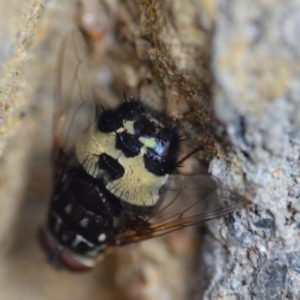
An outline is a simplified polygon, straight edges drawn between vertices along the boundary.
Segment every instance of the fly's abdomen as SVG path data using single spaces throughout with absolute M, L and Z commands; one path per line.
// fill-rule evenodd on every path
M 93 178 L 85 172 L 82 167 L 74 167 L 67 171 L 58 185 L 52 199 L 48 217 L 47 228 L 51 236 L 57 244 L 55 248 L 49 250 L 54 252 L 61 248 L 61 251 L 67 251 L 76 255 L 81 255 L 85 258 L 97 258 L 98 255 L 105 250 L 107 246 L 116 234 L 113 223 L 114 219 L 120 212 L 115 199 L 111 199 L 112 195 L 108 193 L 101 182 Z

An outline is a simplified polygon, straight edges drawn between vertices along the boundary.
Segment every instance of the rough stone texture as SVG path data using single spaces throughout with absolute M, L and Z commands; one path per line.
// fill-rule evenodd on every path
M 219 281 L 220 285 L 205 293 L 207 299 L 223 298 L 230 295 L 235 299 L 299 299 L 299 275 L 297 271 L 297 249 L 299 249 L 299 133 L 299 90 L 299 55 L 300 45 L 298 38 L 300 33 L 299 20 L 300 4 L 297 0 L 286 3 L 278 1 L 260 1 L 242 2 L 221 1 L 218 7 L 212 42 L 212 71 L 214 79 L 213 96 L 215 117 L 223 127 L 234 152 L 227 154 L 228 163 L 215 159 L 210 163 L 211 170 L 223 183 L 238 185 L 246 178 L 257 191 L 257 197 L 252 201 L 258 206 L 250 208 L 241 219 L 237 217 L 229 226 L 229 232 L 236 241 L 238 247 L 230 249 L 230 260 Z
M 5 299 L 209 299 L 300 299 L 299 201 L 300 189 L 299 159 L 300 143 L 299 137 L 300 57 L 300 2 L 293 0 L 288 2 L 263 0 L 245 1 L 211 1 L 199 0 L 177 1 L 143 1 L 93 0 L 79 2 L 75 1 L 46 1 L 46 3 L 30 1 L 0 2 L 1 12 L 0 36 L 4 41 L 1 47 L 1 97 L 0 150 L 6 148 L 1 163 L 0 252 L 0 297 Z M 113 105 L 120 101 L 125 87 L 129 93 L 139 88 L 142 98 L 181 122 L 192 143 L 197 144 L 203 136 L 208 134 L 215 139 L 213 152 L 199 154 L 197 158 L 211 159 L 209 170 L 221 183 L 247 197 L 255 192 L 257 196 L 250 199 L 255 205 L 222 219 L 211 222 L 202 244 L 198 275 L 194 277 L 195 255 L 195 237 L 186 232 L 160 240 L 149 241 L 137 246 L 121 249 L 108 256 L 94 272 L 80 276 L 54 270 L 47 264 L 35 241 L 36 227 L 43 222 L 50 191 L 50 167 L 48 162 L 51 136 L 52 82 L 59 45 L 67 31 L 79 24 L 87 39 L 92 62 L 90 70 L 93 93 L 100 102 Z M 174 240 L 189 247 L 179 251 Z

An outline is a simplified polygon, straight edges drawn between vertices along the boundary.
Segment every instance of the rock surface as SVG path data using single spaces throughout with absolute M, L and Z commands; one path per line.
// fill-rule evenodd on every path
M 100 0 L 61 2 L 63 1 L 44 1 L 0 2 L 1 12 L 0 36 L 3 41 L 1 48 L 0 148 L 3 152 L 0 170 L 0 243 L 0 295 L 2 299 L 134 299 L 300 299 L 300 260 L 299 221 L 300 175 L 299 171 L 300 81 L 300 2 L 293 0 L 288 2 L 263 0 L 245 1 L 213 1 L 199 0 L 177 1 L 134 1 Z M 96 270 L 89 274 L 75 275 L 51 269 L 36 243 L 36 228 L 43 222 L 51 189 L 50 154 L 53 80 L 59 47 L 69 29 L 80 26 L 88 42 L 91 65 L 91 83 L 95 97 L 105 104 L 114 105 L 120 101 L 125 87 L 129 94 L 138 88 L 149 104 L 166 111 L 168 115 L 180 121 L 191 141 L 196 145 L 203 136 L 209 135 L 215 140 L 212 153 L 199 153 L 198 158 L 209 162 L 209 172 L 224 185 L 247 197 L 249 189 L 257 196 L 250 199 L 253 203 L 249 208 L 208 224 L 208 231 L 201 242 L 201 253 L 195 256 L 195 238 L 189 231 L 174 236 L 177 241 L 191 246 L 182 251 L 172 246 L 174 235 L 162 240 L 148 241 L 133 248 L 119 249 L 105 259 Z

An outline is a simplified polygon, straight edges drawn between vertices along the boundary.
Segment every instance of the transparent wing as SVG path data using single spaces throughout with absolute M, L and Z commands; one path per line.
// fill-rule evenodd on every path
M 148 220 L 148 221 L 152 223 L 151 227 L 156 231 L 170 231 L 195 224 L 204 222 L 216 218 L 240 208 L 245 204 L 242 198 L 232 191 L 217 186 L 214 180 L 209 175 L 185 176 L 180 176 L 172 175 L 167 190 L 166 197 L 157 210 Z
M 61 46 L 59 54 L 55 79 L 54 98 L 54 134 L 53 157 L 54 164 L 61 165 L 70 154 L 74 147 L 76 140 L 80 134 L 90 126 L 95 121 L 95 109 L 90 86 L 87 61 L 86 60 L 86 52 L 84 40 L 78 31 L 71 31 L 66 36 Z
M 166 195 L 154 212 L 145 220 L 141 219 L 137 222 L 136 220 L 128 225 L 128 229 L 117 237 L 118 244 L 127 244 L 162 235 L 181 228 L 201 223 L 223 216 L 247 206 L 248 201 L 241 196 L 227 189 L 218 187 L 212 178 L 208 175 L 188 176 L 172 175 L 167 186 Z

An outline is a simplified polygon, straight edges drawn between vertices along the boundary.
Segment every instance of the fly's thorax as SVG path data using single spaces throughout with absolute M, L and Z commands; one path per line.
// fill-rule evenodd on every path
M 120 159 L 120 162 L 124 168 L 124 172 L 123 176 L 117 179 L 106 183 L 106 187 L 112 194 L 126 202 L 132 205 L 139 206 L 154 206 L 159 199 L 160 195 L 160 191 L 162 187 L 167 181 L 168 175 L 161 176 L 157 176 L 149 172 L 144 166 L 143 154 L 142 154 L 135 158 L 136 159 L 130 158 Z
M 169 174 L 159 176 L 152 173 L 145 167 L 145 155 L 147 150 L 146 146 L 142 145 L 139 154 L 133 157 L 126 157 L 121 151 L 115 148 L 117 133 L 102 133 L 93 125 L 78 141 L 76 147 L 76 154 L 78 160 L 88 174 L 95 178 L 99 179 L 104 182 L 107 190 L 115 196 L 132 205 L 139 206 L 152 206 L 156 204 L 160 196 L 160 190 L 167 180 Z M 146 144 L 148 139 L 141 138 Z
M 76 154 L 78 160 L 89 175 L 102 181 L 108 191 L 121 200 L 135 206 L 154 206 L 160 197 L 160 192 L 168 177 L 177 167 L 178 153 L 180 140 L 178 130 L 155 116 L 149 109 L 144 107 L 140 101 L 131 101 L 122 103 L 117 109 L 105 110 L 100 116 L 96 124 L 91 127 L 78 141 L 76 147 Z

